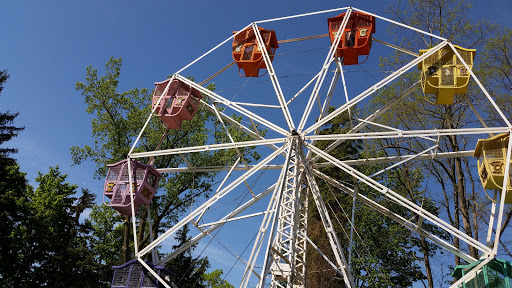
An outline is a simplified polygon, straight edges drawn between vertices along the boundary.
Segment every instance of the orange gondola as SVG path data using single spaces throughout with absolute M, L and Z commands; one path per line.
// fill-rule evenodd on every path
M 372 34 L 375 33 L 375 17 L 361 12 L 353 11 L 350 15 L 337 48 L 337 56 L 343 58 L 343 65 L 350 65 L 359 64 L 359 56 L 365 55 L 368 56 L 372 45 Z M 329 34 L 331 43 L 333 43 L 339 29 L 346 14 L 344 13 L 332 18 L 328 18 Z
M 234 37 L 232 47 L 232 53 L 233 59 L 237 64 L 240 75 L 245 77 L 256 77 L 263 76 L 259 74 L 260 69 L 265 69 L 267 68 L 263 58 L 261 48 L 258 44 L 253 28 L 249 27 Z M 274 30 L 269 30 L 259 27 L 259 31 L 263 40 L 265 48 L 270 57 L 270 61 L 273 61 L 276 48 L 278 48 L 278 43 L 275 32 Z M 240 71 L 240 70 L 244 70 L 244 76 Z M 234 35 L 239 31 L 235 31 Z

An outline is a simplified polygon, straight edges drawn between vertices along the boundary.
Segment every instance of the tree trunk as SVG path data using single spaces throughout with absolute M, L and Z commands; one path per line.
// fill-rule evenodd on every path
M 433 276 L 432 275 L 430 261 L 429 256 L 427 243 L 424 236 L 422 235 L 420 235 L 421 246 L 423 251 L 424 263 L 426 272 L 426 276 L 428 281 L 428 287 L 430 288 L 434 288 Z
M 125 263 L 129 261 L 129 251 L 128 247 L 129 245 L 130 229 L 130 218 L 129 216 L 125 216 L 124 225 L 123 245 L 122 250 L 122 262 Z

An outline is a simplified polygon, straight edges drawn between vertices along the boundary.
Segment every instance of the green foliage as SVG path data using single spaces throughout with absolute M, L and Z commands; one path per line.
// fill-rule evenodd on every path
M 487 90 L 493 97 L 500 108 L 508 119 L 512 119 L 512 100 L 510 96 L 512 92 L 512 29 L 502 27 L 488 40 L 479 58 L 481 63 L 479 67 L 479 75 L 483 76 L 481 80 L 484 82 Z M 499 125 L 503 122 L 493 108 L 488 108 L 488 113 L 492 120 Z
M 6 112 L 0 112 L 0 145 L 10 140 L 18 135 L 24 128 L 12 126 L 15 119 L 18 115 L 18 113 L 11 113 L 8 111 Z M 14 160 L 9 157 L 9 154 L 16 153 L 18 149 L 10 148 L 6 148 L 0 147 L 0 166 L 9 165 L 14 165 Z M 10 76 L 7 72 L 7 70 L 0 70 L 0 95 L 4 87 L 4 84 Z
M 28 201 L 29 200 L 26 196 L 26 192 L 29 187 L 25 178 L 26 174 L 21 172 L 18 166 L 0 165 L 0 286 L 7 287 L 15 287 L 20 284 L 16 281 L 26 275 L 27 265 L 23 262 L 29 256 L 26 245 L 26 236 L 27 230 L 26 221 L 26 216 L 29 212 Z
M 179 287 L 188 288 L 198 288 L 205 287 L 205 278 L 204 280 L 205 273 L 209 266 L 209 262 L 207 257 L 202 258 L 198 257 L 193 257 L 192 253 L 197 246 L 193 245 L 182 253 L 177 256 L 166 263 L 165 267 L 176 274 L 174 283 Z M 177 249 L 187 243 L 191 239 L 188 236 L 189 229 L 187 224 L 183 228 L 178 231 L 175 237 L 177 244 L 173 246 L 173 249 Z
M 507 96 L 507 72 L 507 54 L 510 55 L 510 41 L 507 37 L 507 30 L 500 29 L 483 19 L 476 19 L 470 16 L 471 1 L 457 0 L 440 1 L 430 0 L 424 1 L 412 0 L 410 1 L 398 1 L 390 6 L 387 10 L 391 17 L 414 27 L 446 38 L 456 45 L 477 50 L 473 72 L 482 80 L 505 111 L 510 107 L 510 100 Z M 481 205 L 485 202 L 481 195 L 473 160 L 467 157 L 458 158 L 438 159 L 401 165 L 386 175 L 387 185 L 408 199 L 436 215 L 441 215 L 454 227 L 478 240 L 484 210 Z M 468 98 L 477 108 L 484 118 L 497 120 L 491 109 L 484 106 L 489 104 L 483 93 L 471 79 L 466 95 L 455 95 L 453 105 L 434 105 L 434 96 L 424 94 L 420 86 L 378 119 L 379 123 L 403 130 L 453 129 L 482 127 L 466 102 Z M 416 138 L 409 141 L 398 139 L 385 139 L 368 143 L 371 148 L 386 156 L 395 156 L 416 154 L 434 145 L 423 139 Z M 420 79 L 418 71 L 410 71 L 385 88 L 378 91 L 367 107 L 367 114 L 380 109 L 398 97 L 407 89 Z M 438 39 L 394 26 L 390 30 L 396 32 L 395 44 L 412 51 L 428 48 L 440 43 Z M 475 149 L 467 143 L 475 143 L 474 136 L 470 135 L 440 136 L 437 153 L 465 151 Z M 438 248 L 420 236 L 412 238 L 415 246 L 419 248 L 418 255 L 423 255 L 423 263 L 430 287 L 435 286 L 431 271 L 430 258 L 440 252 Z M 381 66 L 389 70 L 396 70 L 413 59 L 404 53 L 397 52 L 381 59 Z M 431 224 L 423 223 L 422 228 L 448 241 L 448 235 Z M 454 237 L 450 239 L 455 247 L 466 249 L 465 244 Z M 478 259 L 478 251 L 472 247 L 467 247 L 468 253 Z M 436 189 L 428 189 L 427 184 L 435 185 Z M 383 131 L 378 128 L 374 128 L 370 131 Z M 460 259 L 455 255 L 456 265 Z
M 79 218 L 84 210 L 91 207 L 93 198 L 89 191 L 83 189 L 81 197 L 75 198 L 77 187 L 66 182 L 66 175 L 61 174 L 59 168 L 50 167 L 47 174 L 39 174 L 36 180 L 39 184 L 35 190 L 30 186 L 26 184 L 25 175 L 19 171 L 19 167 L 13 166 L 7 168 L 7 176 L 1 185 L 7 190 L 1 197 L 2 206 L 12 204 L 12 208 L 6 208 L 7 214 L 1 215 L 8 220 L 6 230 L 2 229 L 2 246 L 6 248 L 2 253 L 2 265 L 9 264 L 1 269 L 2 283 L 7 287 L 94 287 L 96 283 L 95 278 L 96 263 L 89 250 L 85 236 L 90 230 L 90 226 L 86 224 L 79 224 Z
M 150 95 L 147 89 L 134 89 L 120 93 L 117 92 L 122 61 L 118 59 L 111 58 L 106 65 L 106 72 L 104 76 L 98 77 L 98 71 L 90 66 L 86 70 L 86 83 L 76 82 L 76 90 L 81 91 L 87 106 L 86 112 L 95 116 L 91 123 L 92 129 L 92 135 L 95 140 L 94 147 L 86 145 L 82 148 L 74 146 L 70 149 L 75 164 L 79 164 L 86 160 L 91 160 L 97 164 L 96 177 L 100 178 L 104 177 L 106 170 L 106 165 L 118 160 L 126 159 L 133 140 L 149 112 L 146 106 Z
M 30 232 L 30 239 L 26 242 L 33 244 L 31 256 L 36 258 L 32 265 L 33 279 L 42 286 L 56 287 L 75 286 L 82 285 L 86 286 L 94 283 L 93 276 L 95 268 L 95 263 L 85 244 L 85 240 L 82 233 L 87 231 L 88 227 L 80 226 L 76 211 L 77 206 L 90 207 L 91 203 L 80 203 L 73 196 L 76 192 L 77 186 L 66 182 L 66 175 L 61 174 L 59 168 L 50 167 L 48 174 L 40 174 L 35 180 L 40 184 L 30 196 L 31 202 L 30 208 L 33 225 L 40 228 Z M 91 199 L 86 195 L 82 200 Z
M 225 280 L 223 280 L 221 276 L 222 276 L 223 272 L 220 268 L 209 273 L 205 273 L 203 277 L 207 288 L 234 288 L 234 286 L 229 283 Z
M 112 279 L 112 266 L 116 266 L 122 264 L 121 257 L 123 242 L 123 224 L 124 218 L 114 210 L 107 206 L 103 205 L 94 205 L 90 214 L 86 222 L 87 224 L 91 226 L 93 232 L 89 234 L 86 238 L 89 244 L 91 253 L 94 257 L 95 262 L 99 264 L 95 278 L 102 287 L 108 287 Z

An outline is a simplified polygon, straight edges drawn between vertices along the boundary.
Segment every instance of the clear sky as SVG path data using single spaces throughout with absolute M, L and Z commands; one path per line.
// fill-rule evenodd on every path
M 93 180 L 94 164 L 71 165 L 70 146 L 92 145 L 90 122 L 92 117 L 86 113 L 83 98 L 75 89 L 75 82 L 85 80 L 85 67 L 92 65 L 102 73 L 105 64 L 111 56 L 124 58 L 120 82 L 120 91 L 138 88 L 153 88 L 153 83 L 164 79 L 231 35 L 232 31 L 242 28 L 254 21 L 348 6 L 352 6 L 384 16 L 384 9 L 392 1 L 329 1 L 325 0 L 245 1 L 166 1 L 100 0 L 78 1 L 58 0 L 42 1 L 18 1 L 0 0 L 0 70 L 7 69 L 11 76 L 0 97 L 0 112 L 8 110 L 21 113 L 14 124 L 27 127 L 15 140 L 9 142 L 8 146 L 18 148 L 20 152 L 15 155 L 32 184 L 38 171 L 47 172 L 49 166 L 60 166 L 62 171 L 69 175 L 68 181 L 100 194 L 103 182 Z M 512 29 L 512 0 L 489 0 L 476 2 L 470 14 L 479 19 L 484 18 Z M 211 71 L 216 71 L 229 62 L 230 54 L 224 59 L 213 59 Z M 297 32 L 295 37 L 308 36 Z

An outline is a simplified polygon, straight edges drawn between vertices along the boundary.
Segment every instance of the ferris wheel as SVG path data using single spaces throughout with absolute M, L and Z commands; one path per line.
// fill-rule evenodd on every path
M 134 244 L 136 259 L 163 287 L 177 286 L 167 281 L 159 267 L 188 248 L 223 233 L 227 226 L 239 223 L 239 233 L 231 231 L 228 237 L 236 243 L 238 237 L 248 237 L 246 253 L 234 252 L 234 260 L 244 265 L 238 285 L 242 287 L 306 287 L 307 251 L 318 253 L 340 277 L 346 287 L 356 287 L 350 262 L 352 247 L 344 247 L 336 232 L 332 212 L 324 200 L 320 181 L 352 197 L 354 202 L 362 203 L 472 264 L 460 271 L 452 287 L 464 287 L 477 278 L 496 257 L 500 232 L 503 215 L 505 206 L 512 203 L 510 164 L 512 148 L 512 125 L 472 71 L 476 50 L 460 47 L 441 37 L 357 8 L 346 7 L 335 9 L 252 22 L 162 82 L 157 81 L 153 98 L 153 109 L 125 161 L 110 165 L 105 186 L 105 194 L 110 200 L 109 205 L 124 215 L 132 215 L 134 236 L 137 227 L 135 214 L 140 205 L 150 205 L 163 173 L 215 172 L 217 181 L 213 188 L 214 193 L 177 221 L 176 225 L 160 235 L 151 235 L 152 243 L 141 249 Z M 469 157 L 476 163 L 478 158 L 478 170 L 484 189 L 495 190 L 486 243 L 482 243 L 458 228 L 387 186 L 376 176 L 405 163 L 438 159 Z M 469 83 L 475 84 L 481 92 L 481 100 L 486 101 L 503 124 L 497 127 L 488 127 L 483 113 L 466 97 L 474 117 L 479 119 L 479 126 L 454 129 L 431 127 L 423 129 L 410 129 L 385 125 L 380 120 L 391 108 L 406 103 L 411 92 L 421 93 L 431 105 L 452 105 L 455 96 L 466 94 Z M 201 108 L 213 114 L 224 135 L 222 144 L 210 139 L 204 145 L 140 152 L 134 152 L 151 119 L 158 116 L 168 129 L 181 129 L 184 122 L 192 120 Z M 352 141 L 372 142 L 379 139 L 422 141 L 424 150 L 370 158 L 361 154 L 346 159 L 331 152 L 344 143 Z M 411 31 L 435 39 L 435 45 L 417 53 L 376 38 L 378 24 L 384 36 L 385 25 Z M 357 71 L 351 67 L 374 67 L 381 51 L 377 46 L 409 55 L 409 61 L 398 69 L 374 76 L 353 76 Z M 196 233 L 188 243 L 159 259 L 155 249 L 164 244 L 185 225 L 191 225 Z M 307 234 L 310 205 L 315 205 L 328 241 L 328 252 L 322 250 Z M 474 134 L 474 150 L 438 152 L 440 137 Z M 355 107 L 367 106 L 374 96 L 387 86 L 399 82 L 402 89 L 394 89 L 394 96 L 383 105 L 361 117 L 355 117 Z M 232 151 L 235 156 L 223 165 L 195 164 L 190 159 L 194 153 L 207 153 L 212 151 Z M 433 225 L 479 252 L 479 260 L 423 227 L 425 222 Z M 360 191 L 357 185 L 365 185 L 382 197 L 405 209 L 415 217 L 407 219 Z M 324 133 L 322 129 L 343 114 L 349 115 L 350 126 L 346 131 Z M 176 155 L 182 158 L 185 165 L 178 167 L 152 167 L 154 158 Z M 213 76 L 198 84 L 185 76 L 203 72 Z M 324 172 L 324 168 L 337 169 L 353 179 L 338 179 Z M 383 169 L 370 174 L 357 167 L 381 163 Z M 416 69 L 420 71 L 418 79 L 412 82 L 404 75 Z M 303 59 L 299 52 L 316 50 L 314 59 Z M 257 151 L 261 158 L 254 157 L 252 163 L 246 159 L 248 151 Z M 148 254 L 153 256 L 154 267 L 141 259 Z M 248 136 L 252 139 L 239 141 L 233 131 Z M 227 66 L 214 73 L 219 68 L 217 59 L 226 60 Z M 213 91 L 205 86 L 215 79 L 217 89 Z M 281 34 L 280 26 L 293 27 L 290 32 Z M 300 76 L 291 83 L 289 70 Z M 289 50 L 290 60 L 280 54 L 280 50 Z M 321 40 L 328 49 L 314 49 Z M 143 164 L 136 159 L 151 158 L 150 164 Z M 321 148 L 320 141 L 328 144 Z

